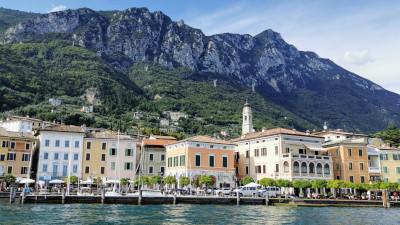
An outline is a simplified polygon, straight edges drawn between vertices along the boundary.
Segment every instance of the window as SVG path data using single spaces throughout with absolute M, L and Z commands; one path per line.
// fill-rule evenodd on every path
M 396 174 L 400 174 L 400 167 L 396 167 Z
M 261 150 L 261 154 L 262 156 L 266 156 L 267 154 L 267 148 L 262 148 Z
M 44 159 L 48 159 L 48 155 L 50 155 L 48 153 L 44 153 L 43 156 Z
M 248 150 L 246 150 L 246 158 L 249 158 L 250 156 L 250 151 Z
M 259 149 L 254 149 L 254 153 L 255 157 L 258 157 L 259 155 Z
M 180 166 L 185 166 L 185 155 L 181 155 L 180 158 Z
M 30 143 L 25 143 L 25 150 L 30 150 Z
M 30 154 L 23 154 L 22 157 L 22 161 L 24 161 L 29 162 L 30 160 Z
M 13 167 L 11 166 L 7 166 L 7 172 L 8 174 L 12 174 L 13 171 Z
M 177 167 L 178 165 L 178 156 L 175 156 L 174 159 L 174 167 Z
M 360 163 L 360 170 L 364 170 L 364 163 Z
M 196 166 L 201 166 L 201 154 L 196 154 L 195 157 L 195 162 L 196 160 L 195 165 Z
M 340 163 L 336 163 L 336 170 L 340 170 Z
M 111 162 L 111 170 L 115 170 L 115 162 Z
M 222 159 L 222 167 L 224 168 L 228 168 L 228 156 L 223 156 Z
M 16 143 L 15 142 L 11 142 L 10 144 L 10 148 L 13 149 L 15 149 Z
M 209 167 L 215 167 L 215 155 L 209 155 Z
M 314 163 L 310 163 L 309 166 L 309 173 L 310 173 L 314 174 L 315 172 L 315 167 Z
M 165 161 L 165 154 L 161 154 L 161 162 Z
M 153 174 L 153 166 L 149 166 L 149 174 Z
M 74 154 L 74 160 L 77 161 L 79 157 L 79 155 L 78 154 Z
M 5 161 L 6 155 L 5 154 L 1 154 L 0 157 L 0 161 Z
M 339 156 L 339 149 L 335 149 L 335 156 Z
M 284 167 L 284 173 L 288 173 L 289 171 L 289 164 L 286 160 L 283 165 Z
M 266 173 L 266 165 L 263 165 L 263 173 Z
M 59 153 L 54 153 L 54 160 L 58 160 L 59 158 Z
M 78 173 L 78 166 L 77 165 L 73 165 L 73 173 Z
M 9 142 L 7 141 L 2 141 L 2 148 L 8 148 L 9 144 Z
M 303 162 L 302 161 L 301 168 L 301 173 L 306 174 L 307 174 L 307 163 Z
M 354 177 L 353 176 L 349 176 L 349 178 L 350 182 L 354 182 Z
M 86 144 L 87 144 L 86 148 L 89 149 L 91 149 L 91 142 L 87 142 Z
M 388 173 L 388 168 L 389 167 L 385 166 L 383 168 L 383 173 Z
M 125 149 L 125 156 L 133 156 L 133 149 Z
M 363 150 L 362 149 L 358 149 L 359 157 L 362 157 L 363 155 Z
M 133 170 L 133 163 L 127 162 L 125 162 L 125 170 Z
M 279 172 L 279 164 L 276 164 L 275 172 Z
M 168 157 L 168 167 L 172 167 L 172 157 Z
M 298 162 L 294 162 L 293 165 L 293 172 L 295 173 L 299 173 L 300 172 L 299 163 Z
M 236 175 L 240 174 L 239 173 L 239 167 L 236 167 Z
M 261 173 L 261 166 L 255 166 L 255 170 L 257 174 Z
M 151 153 L 149 155 L 149 160 L 152 161 L 154 160 L 154 155 L 155 154 Z
M 351 149 L 347 149 L 348 155 L 350 158 L 352 156 L 352 152 Z
M 106 150 L 106 143 L 102 143 L 102 150 Z
M 246 165 L 246 174 L 249 174 L 249 167 L 250 166 Z
M 279 147 L 277 146 L 275 146 L 275 155 L 278 155 L 279 153 Z
M 339 180 L 340 180 L 340 176 L 336 176 L 336 179 Z
M 160 167 L 160 172 L 163 173 L 165 172 L 165 167 L 163 166 Z
M 349 162 L 349 170 L 353 170 L 353 163 L 351 162 Z
M 288 148 L 285 148 L 285 153 L 290 153 L 290 148 L 286 147 Z
M 62 176 L 66 177 L 68 172 L 68 165 L 63 165 L 63 170 L 62 174 L 63 172 Z
M 65 142 L 65 146 L 64 144 L 65 147 L 70 147 L 70 143 L 67 139 Z
M 110 148 L 110 150 L 109 155 L 112 156 L 116 156 L 117 152 L 117 149 L 115 148 Z
M 90 161 L 91 155 L 90 153 L 86 153 L 86 161 Z
M 393 154 L 393 160 L 400 160 L 400 154 Z
M 79 141 L 75 141 L 75 148 L 79 148 Z
M 330 168 L 329 164 L 325 164 L 324 169 L 324 174 L 330 174 Z
M 60 140 L 56 140 L 55 143 L 55 147 L 59 147 L 60 145 Z
M 50 140 L 45 140 L 45 146 L 48 147 L 50 146 Z
M 106 154 L 101 154 L 101 161 L 104 162 L 106 161 Z
M 16 159 L 16 153 L 8 153 L 8 155 L 7 160 L 10 161 L 15 161 Z
M 214 145 L 210 145 L 210 148 L 214 148 Z
M 85 174 L 89 174 L 90 170 L 89 166 L 85 166 Z
M 380 157 L 381 160 L 388 160 L 388 154 L 381 154 Z
M 105 167 L 100 167 L 100 172 L 101 174 L 105 174 Z
M 55 177 L 59 176 L 58 175 L 58 165 L 53 165 L 53 172 L 52 176 Z
M 28 174 L 28 167 L 21 167 L 21 174 Z
M 299 154 L 306 154 L 306 149 L 299 149 Z
M 48 172 L 48 165 L 47 164 L 43 164 L 42 168 L 42 172 Z
M 69 154 L 68 153 L 64 153 L 64 160 L 68 160 Z
M 384 178 L 384 182 L 387 183 L 389 182 L 388 178 Z

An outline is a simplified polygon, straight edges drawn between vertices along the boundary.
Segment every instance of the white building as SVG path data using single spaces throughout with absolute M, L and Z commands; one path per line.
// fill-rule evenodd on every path
M 37 178 L 40 181 L 59 179 L 63 179 L 68 177 L 69 168 L 70 166 L 70 174 L 81 178 L 82 170 L 81 172 L 83 151 L 83 139 L 85 135 L 85 127 L 66 125 L 59 126 L 47 127 L 37 131 L 35 135 L 38 136 L 40 145 Z
M 163 118 L 161 119 L 160 120 L 160 126 L 163 127 L 168 127 L 170 124 L 168 119 Z
M 62 101 L 61 99 L 51 98 L 49 100 L 49 104 L 53 106 L 56 106 L 61 105 Z
M 0 122 L 0 127 L 2 127 L 8 131 L 17 132 L 27 133 L 31 133 L 32 131 L 33 126 L 33 122 L 22 120 L 7 120 L 9 121 L 4 121 Z
M 84 106 L 83 105 L 82 110 L 84 113 L 89 113 L 87 114 L 93 113 L 93 106 Z

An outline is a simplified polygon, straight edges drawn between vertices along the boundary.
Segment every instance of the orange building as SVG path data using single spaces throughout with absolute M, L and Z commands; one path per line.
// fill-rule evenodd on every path
M 333 163 L 333 167 L 334 179 L 339 180 L 348 181 L 356 183 L 365 183 L 369 182 L 368 156 L 367 151 L 367 143 L 362 139 L 350 139 L 334 142 L 325 143 L 324 147 L 331 153 Z
M 181 177 L 192 177 L 194 180 L 194 187 L 199 186 L 198 181 L 201 175 L 210 175 L 214 180 L 214 186 L 219 187 L 234 187 L 235 183 L 234 151 L 235 145 L 228 142 L 204 136 L 197 136 L 179 141 L 178 142 L 166 145 L 166 169 L 165 176 L 175 176 L 179 182 Z

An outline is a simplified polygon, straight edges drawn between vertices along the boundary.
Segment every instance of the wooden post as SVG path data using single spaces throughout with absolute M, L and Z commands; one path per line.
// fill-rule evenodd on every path
M 241 204 L 240 203 L 240 194 L 241 193 L 237 192 L 237 205 Z
M 24 188 L 21 195 L 22 199 L 21 197 L 21 204 L 24 204 L 26 199 L 26 188 Z
M 66 193 L 66 189 L 62 189 L 62 204 L 65 204 Z
M 269 204 L 269 193 L 270 192 L 266 191 L 266 199 L 265 200 L 266 202 L 265 203 L 267 207 Z
M 390 202 L 390 195 L 388 190 L 385 190 L 386 194 L 386 208 L 390 208 L 391 207 Z
M 175 190 L 173 198 L 173 204 L 175 205 L 176 204 L 177 194 Z
M 13 203 L 14 201 L 14 187 L 11 187 L 10 192 L 10 203 Z
M 104 204 L 105 202 L 105 190 L 104 186 L 101 190 L 101 203 Z
M 141 205 L 142 201 L 142 190 L 139 190 L 138 204 L 139 205 Z

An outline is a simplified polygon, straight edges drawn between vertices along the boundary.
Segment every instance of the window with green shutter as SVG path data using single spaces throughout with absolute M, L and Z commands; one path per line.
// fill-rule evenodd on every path
M 396 167 L 396 174 L 400 174 L 400 167 Z
M 227 156 L 223 156 L 222 160 L 223 158 L 222 162 L 223 160 L 223 167 L 226 168 L 228 167 L 228 157 Z
M 180 158 L 180 166 L 185 166 L 185 155 L 181 155 Z
M 215 156 L 214 155 L 210 155 L 209 158 L 209 165 L 210 167 L 214 167 L 215 165 Z
M 111 162 L 111 170 L 115 170 L 115 162 Z
M 383 173 L 388 173 L 388 169 L 385 165 L 383 168 Z
M 110 148 L 110 153 L 109 151 L 110 156 L 116 156 L 117 154 L 117 149 L 115 148 Z
M 196 160 L 195 159 L 196 163 L 195 166 L 201 166 L 201 155 L 199 154 L 195 156 L 195 158 Z

